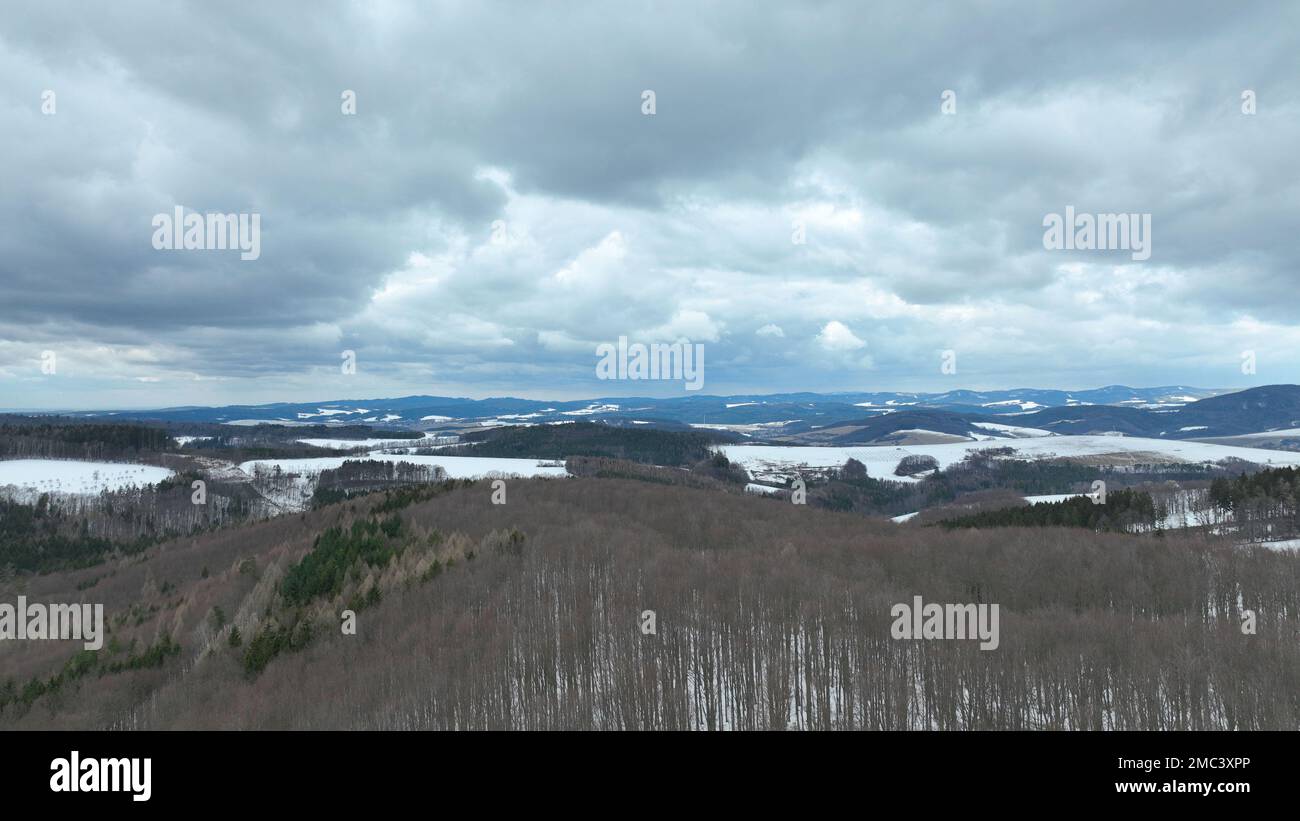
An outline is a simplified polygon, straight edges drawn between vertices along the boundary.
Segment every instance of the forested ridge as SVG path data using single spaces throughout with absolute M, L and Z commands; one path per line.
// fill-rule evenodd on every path
M 47 422 L 0 423 L 0 458 L 44 458 L 93 460 L 110 459 L 134 459 L 142 454 L 163 451 L 169 447 L 171 439 L 167 432 L 158 428 L 132 424 L 81 423 L 64 422 L 59 424 Z
M 711 458 L 713 445 L 721 441 L 729 441 L 735 438 L 712 433 L 670 431 L 636 428 L 628 428 L 584 422 L 565 424 L 512 427 L 463 435 L 465 443 L 474 443 L 472 447 L 457 448 L 453 452 L 462 455 L 524 458 L 563 459 L 572 456 L 611 458 L 667 466 L 688 465 Z
M 1064 460 L 1036 460 L 1012 458 L 1012 448 L 993 448 L 970 453 L 965 459 L 942 470 L 934 470 L 913 483 L 893 481 L 898 471 L 885 478 L 870 476 L 862 463 L 850 458 L 845 465 L 825 478 L 809 477 L 808 502 L 813 505 L 839 511 L 852 511 L 872 515 L 894 516 L 941 506 L 983 491 L 1000 491 L 1031 495 L 1090 491 L 1093 482 L 1099 480 L 1116 489 L 1159 482 L 1208 480 L 1212 477 L 1229 475 L 1226 469 L 1196 465 L 1139 465 L 1124 471 L 1111 470 Z M 931 465 L 915 463 L 902 467 L 905 473 L 916 469 L 931 470 Z
M 49 572 L 65 568 L 93 566 L 116 554 L 136 554 L 145 547 L 179 535 L 196 533 L 267 515 L 267 506 L 249 484 L 205 479 L 205 504 L 195 504 L 192 483 L 200 478 L 197 473 L 180 473 L 155 485 L 93 494 L 39 494 L 33 503 L 0 497 L 0 573 Z
M 1055 526 L 1080 527 L 1096 530 L 1135 532 L 1154 529 L 1159 521 L 1156 505 L 1149 493 L 1122 489 L 1109 492 L 1103 502 L 1088 496 L 1078 496 L 1055 502 L 1040 502 L 1033 504 L 983 511 L 966 516 L 949 518 L 937 523 L 944 528 L 1039 527 Z
M 901 463 L 910 485 L 871 476 L 859 461 L 808 479 L 808 505 L 792 505 L 790 488 L 763 498 L 744 493 L 748 475 L 717 450 L 715 435 L 578 424 L 507 428 L 475 434 L 463 454 L 566 459 L 570 480 L 510 480 L 499 505 L 491 481 L 448 481 L 438 467 L 359 459 L 323 471 L 306 487 L 293 472 L 259 469 L 248 482 L 216 478 L 231 463 L 207 457 L 318 450 L 291 441 L 292 432 L 219 433 L 186 455 L 141 426 L 27 424 L 9 440 L 152 459 L 179 472 L 157 486 L 84 496 L 57 494 L 0 502 L 0 602 L 18 595 L 105 603 L 110 633 L 104 648 L 92 652 L 58 642 L 0 643 L 0 727 L 243 727 L 497 729 L 1219 729 L 1300 727 L 1300 556 L 1230 543 L 1243 536 L 1257 540 L 1295 533 L 1300 470 L 1241 473 L 1197 466 L 1138 465 L 1119 472 L 1071 462 L 1018 460 L 1009 452 L 983 452 L 943 471 L 924 458 Z M 900 641 L 890 636 L 891 606 L 919 594 L 930 601 L 996 604 L 1001 608 L 1001 641 L 993 652 L 964 641 Z M 1175 501 L 1227 536 L 1157 529 Z M 1029 506 L 1018 494 L 1085 490 L 1100 477 L 1110 486 L 1103 505 L 1086 496 Z M 921 510 L 917 528 L 868 517 Z M 208 498 L 195 504 L 191 485 L 202 477 Z M 281 506 L 303 495 L 311 510 Z M 1241 630 L 1248 610 L 1258 629 Z
M 28 596 L 73 590 L 81 583 L 116 616 L 114 636 L 150 647 L 165 633 L 181 648 L 159 666 L 67 681 L 56 694 L 0 711 L 4 726 L 463 728 L 1296 729 L 1300 710 L 1300 556 L 1171 532 L 1162 539 L 1072 528 L 918 529 L 736 493 L 618 479 L 512 480 L 508 504 L 493 506 L 488 482 L 456 483 L 419 493 L 394 491 L 152 548 L 140 559 L 28 579 Z M 963 641 L 901 641 L 890 638 L 890 606 L 918 594 L 931 601 L 999 603 L 1002 641 L 994 652 Z M 0 647 L 17 688 L 63 669 L 72 651 L 43 649 L 45 661 Z M 339 611 L 356 605 L 357 635 L 340 633 Z M 1243 607 L 1256 613 L 1257 633 L 1242 633 Z M 644 633 L 644 612 L 654 611 L 656 630 Z

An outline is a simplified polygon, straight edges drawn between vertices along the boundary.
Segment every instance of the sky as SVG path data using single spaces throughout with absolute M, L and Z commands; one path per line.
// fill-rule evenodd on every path
M 1220 388 L 1300 381 L 1300 156 L 1300 6 L 1290 3 L 664 3 L 39 3 L 7 5 L 0 22 L 0 408 L 141 408 L 429 394 L 567 399 L 627 395 L 684 395 L 682 381 L 599 380 L 597 345 L 685 341 L 704 346 L 704 394 L 1184 384 Z M 1069 208 L 1084 215 L 1133 214 L 1149 221 L 1147 256 L 1130 248 L 1047 248 L 1045 222 Z M 157 235 L 179 205 L 183 214 L 237 214 L 259 227 L 256 257 L 217 247 L 169 248 Z

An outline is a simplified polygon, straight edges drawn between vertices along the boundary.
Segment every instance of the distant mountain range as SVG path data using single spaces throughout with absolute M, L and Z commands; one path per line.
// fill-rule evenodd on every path
M 1224 392 L 1183 386 L 1148 388 L 1112 386 L 1080 391 L 1021 389 L 986 391 L 957 390 L 943 393 L 882 392 L 751 394 L 728 396 L 692 395 L 672 398 L 610 397 L 571 401 L 546 401 L 509 398 L 474 399 L 430 396 L 210 407 L 180 407 L 141 411 L 89 411 L 63 415 L 86 416 L 112 416 L 126 419 L 236 423 L 275 422 L 294 424 L 357 423 L 428 427 L 425 423 L 494 419 L 531 422 L 558 421 L 576 418 L 691 423 L 754 424 L 797 420 L 819 424 L 830 421 L 854 419 L 912 408 L 937 408 L 955 412 L 990 416 L 1009 415 L 1060 406 L 1112 405 L 1151 409 L 1173 409 Z
M 845 429 L 829 441 L 842 444 L 889 441 L 901 431 L 921 430 L 973 438 L 995 435 L 1025 436 L 1044 431 L 1059 435 L 1118 435 L 1165 439 L 1206 439 L 1289 431 L 1300 439 L 1300 385 L 1275 385 L 1216 395 L 1179 405 L 1172 402 L 1061 405 L 1028 412 L 1001 414 L 992 421 L 987 414 L 931 409 L 915 409 L 838 426 Z M 788 434 L 798 430 L 786 428 Z
M 1034 430 L 1063 435 L 1103 434 L 1182 439 L 1221 437 L 1300 428 L 1300 385 L 1272 385 L 1235 392 L 1180 386 L 1137 388 L 1115 385 L 1091 390 L 1069 391 L 1022 388 L 996 391 L 957 390 L 941 393 L 858 392 L 840 393 L 747 394 L 731 396 L 615 397 L 553 402 L 512 398 L 473 399 L 431 396 L 213 407 L 183 407 L 144 411 L 88 411 L 62 415 L 70 416 L 189 423 L 320 425 L 362 425 L 428 430 L 585 420 L 620 425 L 649 425 L 666 428 L 703 427 L 726 429 L 754 438 L 844 444 L 898 441 L 901 434 L 973 438 L 1030 435 Z

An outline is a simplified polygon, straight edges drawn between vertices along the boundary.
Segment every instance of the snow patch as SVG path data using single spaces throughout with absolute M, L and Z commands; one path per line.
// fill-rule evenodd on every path
M 0 488 L 13 487 L 23 496 L 35 493 L 97 494 L 105 490 L 113 491 L 156 484 L 172 476 L 174 471 L 160 467 L 138 464 L 42 459 L 0 460 Z

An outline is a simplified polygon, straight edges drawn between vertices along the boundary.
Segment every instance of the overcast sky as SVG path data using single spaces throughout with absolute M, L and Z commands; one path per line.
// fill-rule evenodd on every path
M 686 340 L 705 344 L 705 393 L 1188 384 L 1213 388 L 1300 381 L 1300 7 L 1293 3 L 905 3 L 301 3 L 218 3 L 6 4 L 0 29 L 0 407 L 97 408 L 315 400 L 420 394 L 552 398 L 683 394 L 683 384 L 597 381 L 597 344 Z M 153 219 L 175 209 L 260 215 L 260 257 L 242 261 L 237 250 L 155 250 Z M 1043 218 L 1066 209 L 1151 215 L 1150 259 L 1115 250 L 1046 250 Z M 1256 375 L 1242 374 L 1242 351 L 1255 351 Z M 344 350 L 356 351 L 357 373 L 341 371 Z M 956 374 L 941 372 L 943 351 L 956 352 Z M 42 373 L 44 352 L 54 351 L 54 374 Z M 355 114 L 343 113 L 346 90 L 355 92 Z

